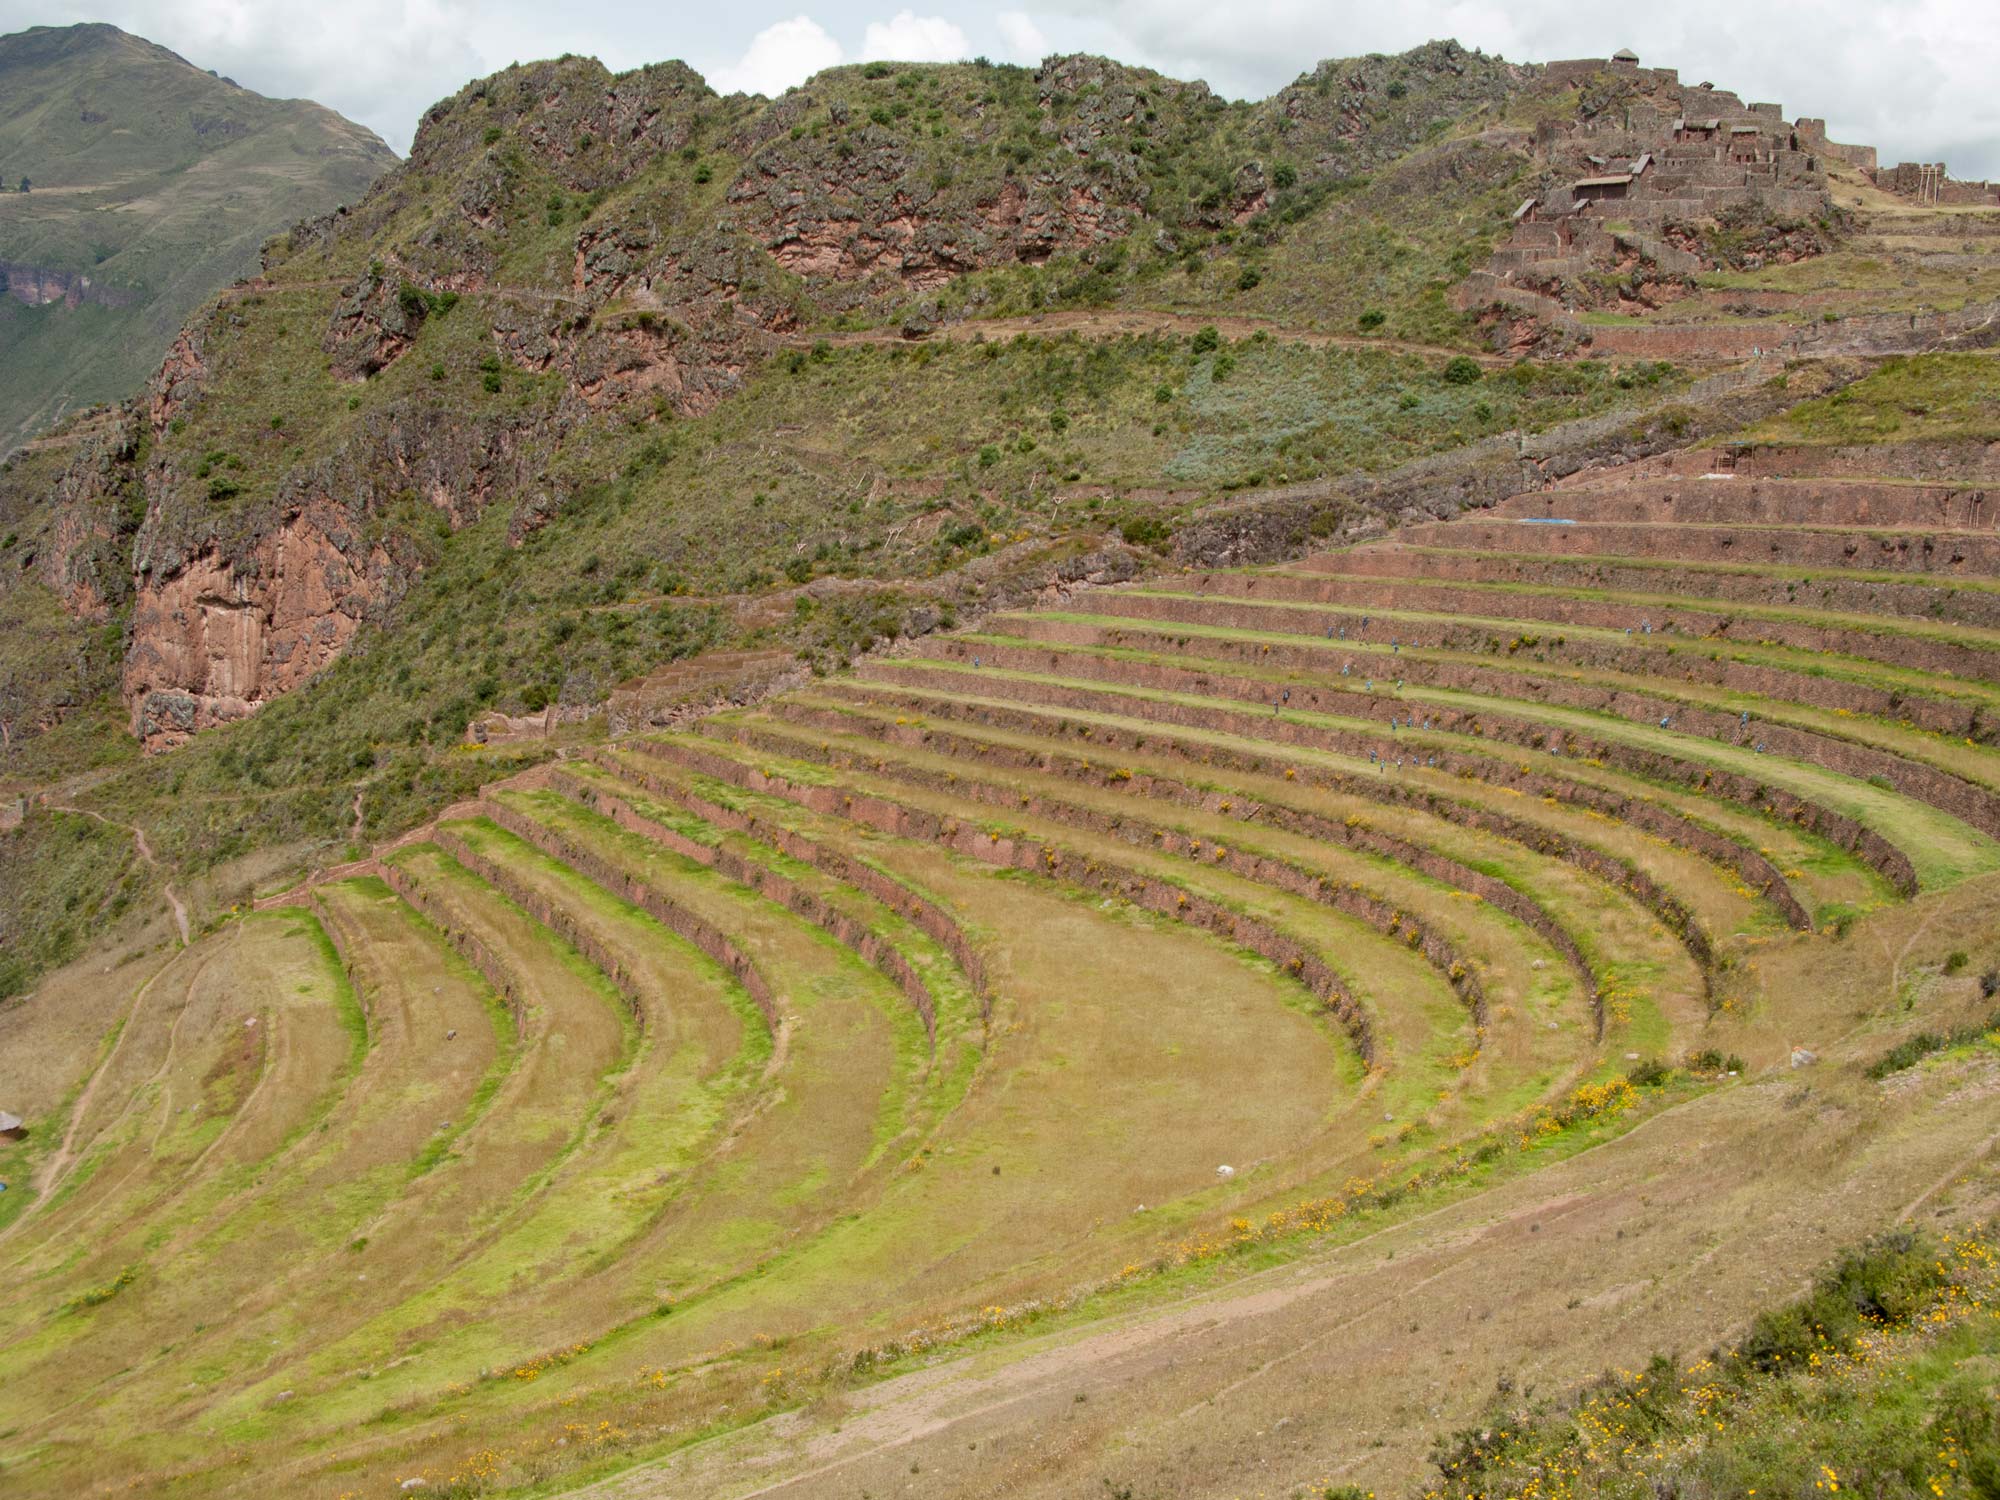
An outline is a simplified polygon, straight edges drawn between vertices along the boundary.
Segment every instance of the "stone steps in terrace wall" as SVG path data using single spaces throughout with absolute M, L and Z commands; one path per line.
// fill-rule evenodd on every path
M 705 732 L 757 751 L 858 773 L 1055 824 L 1064 834 L 1102 847 L 1116 840 L 1143 852 L 1142 863 L 1164 854 L 1202 871 L 1214 870 L 1283 896 L 1312 902 L 1365 924 L 1387 942 L 1420 957 L 1482 1025 L 1489 1013 L 1485 990 L 1468 952 L 1416 908 L 1437 901 L 1380 887 L 1381 872 L 1344 860 L 1321 866 L 1326 851 L 1309 863 L 1271 848 L 1258 829 L 1192 803 L 1182 813 L 1197 826 L 1176 826 L 1159 819 L 1134 820 L 1031 782 L 1027 789 L 958 769 L 948 771 L 912 762 L 908 757 L 936 753 L 922 746 L 882 744 L 880 752 L 863 758 L 785 722 L 710 722 Z M 1601 1024 L 1595 980 L 1585 972 L 1583 990 Z M 1405 868 L 1395 878 L 1403 881 L 1421 872 Z
M 1571 930 L 1550 913 L 1525 882 L 1518 887 L 1425 844 L 1374 828 L 1354 817 L 1339 819 L 1286 802 L 1267 800 L 1238 789 L 1227 791 L 1156 771 L 1115 769 L 1040 738 L 1024 746 L 992 736 L 889 721 L 890 710 L 861 702 L 831 706 L 779 700 L 765 706 L 763 715 L 800 729 L 928 750 L 963 763 L 1005 767 L 1072 781 L 1161 806 L 1198 809 L 1242 822 L 1275 828 L 1393 863 L 1487 903 L 1541 936 L 1560 952 L 1598 1007 L 1598 981 Z M 1706 973 L 1714 958 L 1704 940 L 1696 957 Z M 1679 922 L 1692 922 L 1684 907 L 1675 906 Z
M 1592 488 L 1623 483 L 1633 478 L 1682 477 L 1728 472 L 1738 478 L 1835 479 L 1882 482 L 1903 481 L 1941 485 L 2000 486 L 2000 442 L 1944 440 L 1873 445 L 1711 444 L 1669 451 L 1624 464 L 1585 469 L 1558 481 L 1558 487 Z
M 830 696 L 872 711 L 889 710 L 922 718 L 940 718 L 1059 738 L 1074 734 L 1099 755 L 1130 751 L 1170 756 L 1210 774 L 1217 770 L 1278 775 L 1389 806 L 1415 809 L 1566 861 L 1625 890 L 1690 942 L 1684 908 L 1637 866 L 1538 821 L 1536 802 L 1625 824 L 1722 870 L 1776 908 L 1795 929 L 1809 929 L 1811 922 L 1775 865 L 1759 849 L 1702 824 L 1664 803 L 1522 764 L 1461 768 L 1449 782 L 1344 769 L 1298 755 L 1299 751 L 1351 752 L 1328 736 L 1219 705 L 1202 713 L 1158 712 L 1144 702 L 1089 703 L 1070 693 L 1059 703 L 1007 683 L 978 696 L 886 678 L 834 684 Z M 1486 786 L 1521 793 L 1520 798 L 1494 798 Z
M 784 715 L 807 727 L 852 733 L 855 719 L 863 720 L 862 734 L 901 743 L 942 741 L 945 751 L 981 759 L 994 753 L 993 734 L 1029 737 L 1032 763 L 1054 772 L 1097 780 L 1115 779 L 1106 756 L 1178 766 L 1214 799 L 1220 786 L 1247 817 L 1269 816 L 1291 827 L 1302 814 L 1291 789 L 1314 788 L 1388 809 L 1414 812 L 1565 864 L 1623 892 L 1651 912 L 1681 941 L 1705 976 L 1716 968 L 1715 950 L 1689 904 L 1630 857 L 1600 847 L 1597 827 L 1582 836 L 1553 824 L 1565 818 L 1601 819 L 1608 824 L 1630 821 L 1645 842 L 1674 847 L 1714 870 L 1713 878 L 1770 902 L 1789 927 L 1810 931 L 1812 922 L 1769 857 L 1652 802 L 1633 802 L 1603 788 L 1587 787 L 1579 800 L 1496 798 L 1465 781 L 1444 789 L 1423 782 L 1348 770 L 1246 737 L 1177 731 L 1153 721 L 1061 711 L 1030 703 L 968 698 L 886 683 L 845 683 L 830 689 L 824 703 L 780 706 Z M 1417 832 L 1384 838 L 1366 817 L 1345 817 L 1323 836 L 1391 857 L 1406 857 L 1396 846 L 1414 843 L 1416 867 L 1458 885 L 1436 869 L 1432 846 Z M 1244 804 L 1245 774 L 1276 785 Z M 1069 755 L 1059 747 L 1073 741 L 1084 754 Z
M 1150 670 L 1151 662 L 1094 651 L 1089 641 L 1055 640 L 1053 652 L 987 640 L 941 639 L 930 657 L 968 662 L 975 656 L 1009 670 L 1046 673 L 1079 680 L 1127 682 L 1174 691 L 1187 673 L 1216 668 L 1216 685 L 1230 696 L 1283 693 L 1288 706 L 1307 711 L 1374 719 L 1421 716 L 1422 726 L 1452 733 L 1467 723 L 1536 749 L 1552 729 L 1534 716 L 1538 707 L 1573 710 L 1641 726 L 1666 724 L 1699 756 L 1698 741 L 1747 748 L 1811 764 L 1858 781 L 1875 779 L 1990 836 L 2000 837 L 2000 793 L 1935 763 L 1862 739 L 1699 704 L 1673 696 L 1672 686 L 1603 683 L 1535 672 L 1533 663 L 1439 661 L 1425 657 L 1362 655 L 1345 674 L 1334 665 L 1348 656 L 1338 645 L 1277 646 L 1191 639 L 1183 646 L 1171 646 L 1174 668 L 1164 674 Z M 1561 730 L 1565 751 L 1614 764 L 1627 764 L 1626 746 L 1592 741 L 1589 731 Z M 1427 688 L 1497 700 L 1498 708 L 1485 712 L 1430 706 L 1402 695 Z M 1240 669 L 1291 674 L 1252 678 L 1230 675 Z M 1065 626 L 1068 635 L 1088 634 L 1088 627 Z M 1320 682 L 1341 684 L 1329 693 Z
M 1101 628 L 1062 620 L 1032 625 L 1020 639 L 1068 648 L 1127 649 L 1172 655 L 1184 664 L 1237 664 L 1296 673 L 1305 682 L 1390 673 L 1404 686 L 1473 694 L 1523 705 L 1545 705 L 1604 715 L 1642 725 L 1669 721 L 1675 732 L 1740 747 L 1753 746 L 1860 780 L 1881 779 L 1901 793 L 1957 818 L 1984 833 L 2000 838 L 2000 794 L 1988 780 L 1975 780 L 1953 770 L 1938 746 L 1866 734 L 1864 725 L 1821 726 L 1792 723 L 1766 710 L 1747 719 L 1737 709 L 1712 705 L 1676 692 L 1673 681 L 1604 682 L 1508 656 L 1469 662 L 1411 654 L 1355 653 L 1338 642 L 1263 643 L 1197 636 L 1120 632 L 1130 639 L 1107 639 Z M 985 641 L 973 640 L 954 656 L 991 648 Z

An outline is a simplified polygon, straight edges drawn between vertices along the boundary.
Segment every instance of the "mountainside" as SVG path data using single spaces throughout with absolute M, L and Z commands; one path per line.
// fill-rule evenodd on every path
M 135 399 L 70 417 L 0 464 L 0 1466 L 9 1495 L 870 1496 L 1828 1495 L 1989 1500 L 1994 1484 L 2000 987 L 2000 196 L 1828 142 L 1818 123 L 1619 56 L 1520 66 L 1445 44 L 1322 65 L 1255 104 L 1102 59 L 838 68 L 775 100 L 719 96 L 678 63 L 617 75 L 576 57 L 508 69 L 428 111 L 409 158 L 348 207 L 301 221 L 187 322 Z
M 77 408 L 125 398 L 147 378 L 185 318 L 217 289 L 254 269 L 260 244 L 293 222 L 359 197 L 396 158 L 371 132 L 312 102 L 269 100 L 199 69 L 167 50 L 101 23 L 61 28 L 38 27 L 0 38 L 0 285 L 0 452 Z

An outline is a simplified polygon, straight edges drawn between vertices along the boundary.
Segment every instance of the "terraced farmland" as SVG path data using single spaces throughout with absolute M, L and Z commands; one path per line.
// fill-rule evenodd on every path
M 1677 453 L 1273 570 L 1173 574 L 992 618 L 683 733 L 615 739 L 504 783 L 365 863 L 272 899 L 131 981 L 61 1141 L 36 1144 L 34 1196 L 0 1232 L 0 1370 L 13 1410 L 0 1465 L 41 1494 L 137 1474 L 162 1492 L 340 1494 L 536 1478 L 628 1440 L 726 1429 L 822 1379 L 1005 1327 L 1014 1310 L 1166 1276 L 1228 1245 L 1333 1228 L 1353 1207 L 1535 1153 L 1640 1109 L 1631 1064 L 1721 1048 L 1766 1069 L 1827 1014 L 1787 981 L 1872 912 L 1949 894 L 1955 921 L 1990 921 L 2000 861 L 2000 548 L 1983 449 L 1721 449 Z

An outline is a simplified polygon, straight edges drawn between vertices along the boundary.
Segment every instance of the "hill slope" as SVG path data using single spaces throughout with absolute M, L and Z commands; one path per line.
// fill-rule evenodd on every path
M 1760 104 L 1739 146 L 1685 141 L 1688 90 L 1628 61 L 1519 68 L 1444 45 L 1323 65 L 1258 105 L 1105 61 L 835 70 L 777 101 L 719 97 L 678 64 L 617 76 L 577 58 L 507 70 L 429 111 L 409 161 L 350 209 L 301 226 L 187 326 L 141 398 L 49 433 L 0 474 L 0 754 L 0 1106 L 26 1120 L 0 1147 L 0 1471 L 20 1494 L 548 1495 L 1291 1494 L 1415 1488 L 1430 1444 L 1640 1350 L 1709 1347 L 1849 1237 L 1898 1219 L 1992 1212 L 2000 952 L 2000 409 L 1982 210 L 1878 203 Z M 1840 1483 L 1897 1500 L 1977 1494 L 1967 1475 L 1893 1485 L 1842 1460 Z M 1631 164 L 1617 221 L 1573 193 L 1592 154 Z M 1905 1431 L 1984 1441 L 1906 1405 Z
M 0 38 L 0 212 L 0 341 L 9 351 L 0 373 L 0 451 L 78 407 L 127 397 L 149 374 L 186 316 L 217 288 L 254 269 L 260 244 L 298 219 L 359 197 L 396 156 L 371 132 L 314 103 L 267 99 L 199 69 L 165 49 L 103 24 L 29 30 Z

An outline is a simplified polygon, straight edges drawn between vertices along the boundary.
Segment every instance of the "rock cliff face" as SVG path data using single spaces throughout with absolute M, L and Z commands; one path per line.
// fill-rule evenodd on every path
M 201 729 L 241 717 L 308 680 L 339 656 L 365 622 L 380 622 L 425 565 L 429 546 L 415 519 L 429 512 L 445 529 L 465 525 L 501 494 L 532 500 L 546 436 L 534 427 L 503 420 L 468 421 L 439 405 L 411 404 L 382 411 L 323 459 L 299 466 L 282 480 L 274 504 L 256 509 L 231 528 L 176 499 L 172 460 L 157 463 L 147 474 L 149 505 L 132 550 L 136 567 L 130 642 L 122 675 L 134 732 L 148 749 L 166 748 Z
M 297 687 L 337 657 L 369 614 L 381 606 L 400 580 L 388 550 L 365 542 L 350 530 L 337 506 L 320 503 L 292 515 L 245 556 L 227 562 L 213 546 L 187 561 L 168 577 L 141 587 L 135 601 L 132 644 L 124 665 L 124 689 L 136 734 L 149 749 L 177 744 L 193 732 L 246 715 L 263 701 Z

